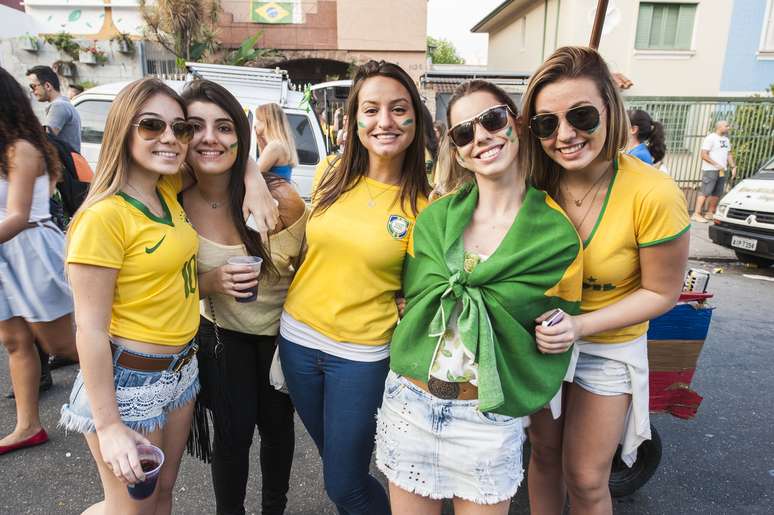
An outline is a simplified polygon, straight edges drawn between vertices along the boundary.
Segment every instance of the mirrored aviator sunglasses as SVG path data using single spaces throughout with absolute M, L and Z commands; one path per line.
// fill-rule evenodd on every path
M 450 137 L 455 146 L 460 147 L 466 146 L 474 140 L 475 136 L 475 124 L 480 123 L 482 127 L 491 133 L 496 132 L 502 129 L 507 125 L 509 111 L 515 118 L 516 116 L 507 105 L 499 105 L 488 109 L 471 119 L 460 123 L 451 128 L 449 132 Z
M 157 139 L 165 132 L 168 125 L 166 121 L 156 118 L 145 118 L 136 123 L 131 125 L 137 127 L 139 136 L 146 141 Z M 186 121 L 180 120 L 171 123 L 171 128 L 174 136 L 181 144 L 188 144 L 192 139 L 194 132 L 194 128 L 192 124 Z
M 600 112 L 595 106 L 585 105 L 566 110 L 563 114 L 568 123 L 578 130 L 589 133 L 593 133 L 600 125 Z M 533 116 L 530 121 L 529 127 L 531 132 L 539 139 L 547 139 L 553 136 L 558 130 L 560 121 L 557 113 L 546 113 Z

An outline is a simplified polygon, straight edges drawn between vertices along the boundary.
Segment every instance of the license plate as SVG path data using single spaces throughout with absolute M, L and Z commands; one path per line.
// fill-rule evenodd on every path
M 734 247 L 751 251 L 755 251 L 757 246 L 757 240 L 752 238 L 748 238 L 737 236 L 732 236 L 731 242 L 731 246 Z

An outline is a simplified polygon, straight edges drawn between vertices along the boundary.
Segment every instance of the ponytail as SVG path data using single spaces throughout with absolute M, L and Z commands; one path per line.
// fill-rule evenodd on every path
M 666 151 L 665 133 L 663 123 L 654 120 L 652 123 L 653 130 L 647 140 L 647 147 L 653 158 L 655 163 L 661 162 L 664 158 Z

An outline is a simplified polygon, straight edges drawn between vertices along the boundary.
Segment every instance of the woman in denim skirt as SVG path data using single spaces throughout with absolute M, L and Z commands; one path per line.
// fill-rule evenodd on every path
M 389 478 L 392 513 L 440 514 L 442 498 L 452 498 L 457 513 L 506 514 L 523 476 L 521 459 L 524 437 L 523 418 L 541 408 L 559 391 L 569 363 L 569 343 L 558 353 L 540 354 L 534 341 L 534 327 L 545 319 L 540 313 L 556 309 L 555 317 L 578 312 L 581 290 L 581 244 L 573 227 L 556 203 L 542 191 L 529 186 L 524 169 L 518 163 L 520 125 L 514 101 L 502 90 L 488 81 L 474 80 L 457 87 L 448 108 L 450 169 L 438 174 L 455 189 L 434 202 L 418 217 L 404 275 L 406 311 L 391 340 L 390 368 L 377 427 L 377 466 Z

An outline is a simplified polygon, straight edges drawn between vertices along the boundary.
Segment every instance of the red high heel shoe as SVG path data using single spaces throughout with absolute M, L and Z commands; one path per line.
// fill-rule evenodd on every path
M 0 446 L 0 455 L 6 454 L 18 450 L 43 444 L 48 442 L 49 438 L 45 430 L 42 428 L 37 433 L 26 439 L 11 445 L 5 446 Z

